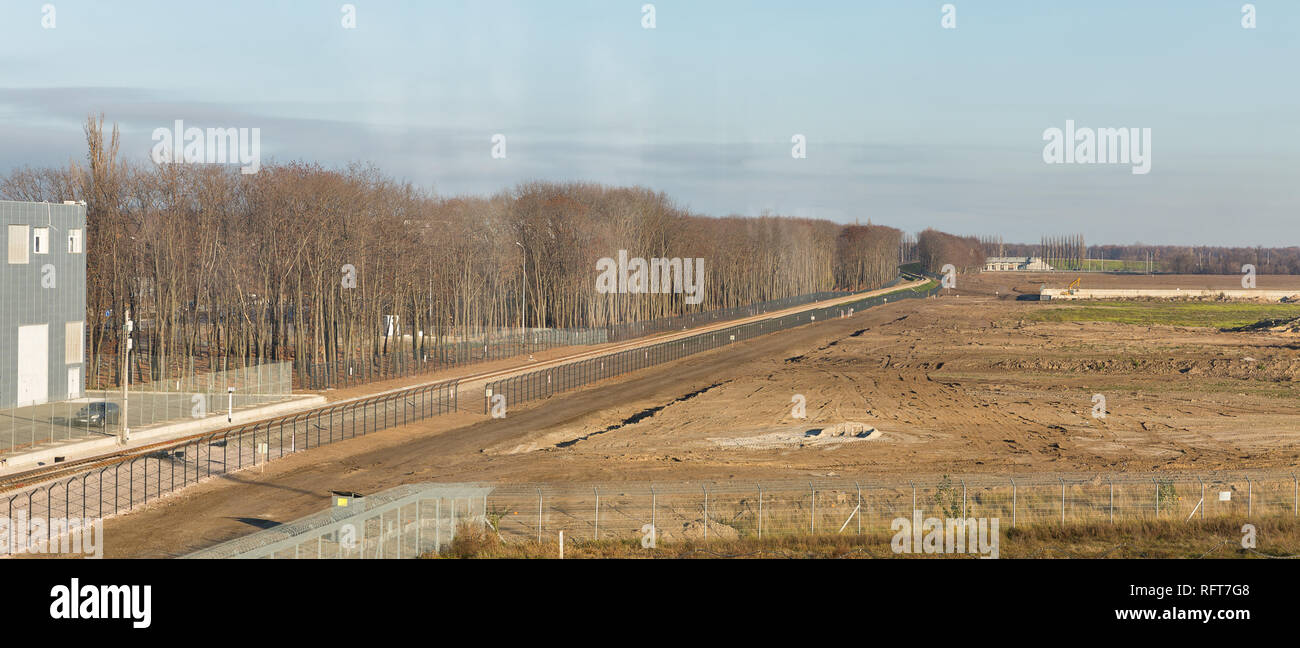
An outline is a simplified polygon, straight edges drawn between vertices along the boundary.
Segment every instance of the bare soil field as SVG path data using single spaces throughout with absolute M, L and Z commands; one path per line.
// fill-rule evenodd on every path
M 957 293 L 972 295 L 993 295 L 996 291 L 1001 297 L 1015 299 L 1007 295 L 1026 294 L 1038 294 L 1041 288 L 1065 288 L 1077 278 L 1081 279 L 1080 286 L 1086 288 L 1164 289 L 1241 289 L 1242 275 L 1159 275 L 1052 272 L 983 272 L 958 276 Z M 1256 288 L 1263 290 L 1281 290 L 1300 289 L 1300 275 L 1256 275 Z
M 1270 331 L 1224 333 L 1212 328 L 1034 320 L 1035 309 L 1069 307 L 968 295 L 891 303 L 844 318 L 776 333 L 512 409 L 504 420 L 481 416 L 481 401 L 462 401 L 465 412 L 330 445 L 268 464 L 264 474 L 246 472 L 211 481 L 106 523 L 108 556 L 170 556 L 321 510 L 328 489 L 373 492 L 404 483 L 429 481 L 558 482 L 743 479 L 871 474 L 910 475 L 925 474 L 1293 469 L 1300 457 L 1300 334 Z M 792 417 L 796 393 L 806 398 L 806 419 Z M 1097 393 L 1106 400 L 1106 417 L 1092 416 Z

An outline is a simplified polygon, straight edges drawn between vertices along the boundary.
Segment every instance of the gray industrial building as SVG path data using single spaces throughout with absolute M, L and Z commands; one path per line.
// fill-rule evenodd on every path
M 84 203 L 66 202 L 62 204 L 0 201 L 0 234 L 5 237 L 6 257 L 0 265 L 0 408 L 29 405 L 80 397 L 84 388 L 86 288 L 86 208 Z

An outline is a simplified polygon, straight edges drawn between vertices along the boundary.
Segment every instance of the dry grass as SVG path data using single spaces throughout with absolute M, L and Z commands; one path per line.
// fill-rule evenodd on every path
M 1292 517 L 1255 520 L 1257 546 L 1253 549 L 1241 548 L 1242 527 L 1248 521 L 1224 519 L 1186 522 L 1165 521 L 1069 524 L 1043 524 L 1001 529 L 1000 558 L 1288 558 L 1300 556 L 1300 521 Z M 663 544 L 653 549 L 642 548 L 640 539 L 566 541 L 565 558 L 941 558 L 973 558 L 978 554 L 895 554 L 891 548 L 892 533 L 876 533 L 859 536 L 850 534 L 797 535 Z M 442 558 L 558 558 L 558 542 L 504 542 L 495 534 L 475 526 L 465 526 Z

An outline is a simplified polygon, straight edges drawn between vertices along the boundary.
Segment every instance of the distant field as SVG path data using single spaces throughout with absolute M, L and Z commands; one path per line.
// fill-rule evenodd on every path
M 1155 289 L 1241 289 L 1241 275 L 1196 275 L 1093 273 L 1060 271 L 1056 272 L 985 272 L 962 276 L 958 287 L 974 287 L 986 285 L 992 288 L 1004 287 L 1008 290 L 1015 286 L 1018 292 L 1037 292 L 1041 288 L 1065 288 L 1077 278 L 1081 280 L 1079 288 L 1087 289 L 1104 288 Z M 1300 275 L 1258 275 L 1256 288 L 1263 290 L 1281 290 L 1300 289 Z
M 1251 324 L 1267 318 L 1286 317 L 1300 317 L 1300 304 L 1213 303 L 1191 302 L 1138 302 L 1080 301 L 1067 305 L 1050 307 L 1031 314 L 1030 319 L 1041 321 L 1068 322 L 1104 322 L 1145 325 L 1159 325 L 1226 328 Z
M 1069 260 L 1054 263 L 1057 270 L 1119 272 L 1145 272 L 1149 270 L 1156 272 L 1161 272 L 1162 268 L 1159 263 L 1154 263 L 1148 268 L 1147 262 L 1143 260 L 1123 260 L 1089 259 L 1081 263 Z

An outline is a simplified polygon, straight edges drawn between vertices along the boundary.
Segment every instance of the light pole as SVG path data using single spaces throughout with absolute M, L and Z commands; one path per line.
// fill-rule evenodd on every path
M 131 336 L 133 329 L 133 322 L 130 315 L 130 309 L 127 309 L 125 321 L 123 328 L 125 336 L 124 359 L 124 366 L 122 423 L 118 441 L 120 445 L 125 445 L 129 440 L 129 390 L 130 368 L 129 354 L 133 346 L 133 340 Z
M 228 387 L 228 412 L 227 419 L 228 423 L 232 423 L 233 401 L 233 396 L 235 391 L 235 387 Z
M 524 333 L 525 325 L 526 293 L 527 282 L 526 275 L 526 249 L 519 241 L 514 243 L 520 247 L 523 254 L 522 279 L 521 307 L 520 316 L 520 323 L 521 343 L 524 343 L 525 331 Z

